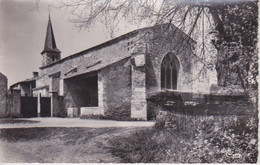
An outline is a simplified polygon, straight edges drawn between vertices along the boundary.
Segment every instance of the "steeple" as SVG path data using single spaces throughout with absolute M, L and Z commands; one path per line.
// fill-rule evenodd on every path
M 49 13 L 49 18 L 48 22 L 46 35 L 44 47 L 43 51 L 41 52 L 42 56 L 42 66 L 45 66 L 50 64 L 56 61 L 60 60 L 60 55 L 61 51 L 57 48 L 56 44 L 53 30 L 51 20 L 50 15 Z
M 60 51 L 57 47 L 56 44 L 53 30 L 51 20 L 50 15 L 49 13 L 49 18 L 47 28 L 46 37 L 45 39 L 44 50 L 40 53 L 43 54 L 46 52 L 55 52 L 60 53 Z

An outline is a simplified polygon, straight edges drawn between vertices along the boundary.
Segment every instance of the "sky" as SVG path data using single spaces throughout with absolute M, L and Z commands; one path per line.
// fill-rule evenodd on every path
M 98 24 L 94 27 L 88 30 L 83 30 L 79 31 L 69 20 L 71 16 L 70 12 L 59 8 L 50 7 L 48 6 L 54 2 L 51 0 L 39 0 L 39 11 L 35 9 L 37 0 L 0 0 L 0 72 L 7 76 L 8 80 L 8 86 L 31 77 L 33 71 L 39 71 L 39 67 L 41 66 L 41 51 L 43 50 L 49 13 L 50 13 L 55 38 L 58 49 L 62 51 L 61 58 L 68 56 L 104 42 L 111 39 L 105 28 L 102 24 Z M 115 37 L 136 29 L 138 27 L 130 26 L 123 26 L 126 27 L 119 30 Z

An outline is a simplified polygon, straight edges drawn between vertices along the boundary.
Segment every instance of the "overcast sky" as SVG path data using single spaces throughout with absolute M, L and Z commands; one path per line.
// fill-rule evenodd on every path
M 39 11 L 35 10 L 35 4 L 36 0 L 0 0 L 0 72 L 1 72 L 8 77 L 8 86 L 31 77 L 33 71 L 39 71 L 39 67 L 41 64 L 41 52 L 43 49 L 47 26 L 49 10 L 49 4 L 53 1 L 45 0 L 41 0 L 39 6 Z M 64 9 L 51 8 L 51 19 L 57 46 L 62 52 L 62 58 L 104 42 L 111 38 L 102 25 L 96 26 L 89 30 L 78 31 L 69 20 L 71 17 L 70 13 Z M 131 28 L 122 28 L 116 36 L 126 33 L 137 28 L 131 26 Z

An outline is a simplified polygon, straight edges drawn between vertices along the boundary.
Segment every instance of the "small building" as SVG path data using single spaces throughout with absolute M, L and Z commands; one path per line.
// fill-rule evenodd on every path
M 36 79 L 38 76 L 38 72 L 33 72 L 33 78 L 27 79 L 23 81 L 18 82 L 10 86 L 11 93 L 14 90 L 20 90 L 21 92 L 21 96 L 33 96 L 33 90 L 31 89 L 35 88 L 36 84 Z

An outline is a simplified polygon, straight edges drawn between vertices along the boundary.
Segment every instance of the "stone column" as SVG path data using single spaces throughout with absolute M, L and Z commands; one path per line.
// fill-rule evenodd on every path
M 42 93 L 38 92 L 37 97 L 37 116 L 40 117 L 41 109 L 41 104 L 40 100 L 41 94 Z
M 16 117 L 20 117 L 21 115 L 21 90 L 17 89 L 14 89 L 12 95 L 12 103 L 13 107 L 11 112 L 11 116 Z
M 132 87 L 131 111 L 131 118 L 141 119 L 143 120 L 147 120 L 147 110 L 146 91 L 146 73 L 145 66 L 146 62 L 145 60 L 146 46 L 143 44 L 137 44 L 137 46 L 133 49 L 131 53 L 132 53 L 131 59 L 132 69 L 131 67 L 132 72 L 131 76 L 132 83 L 131 89 Z
M 56 116 L 57 116 L 59 106 L 58 108 L 58 92 L 52 92 L 50 93 L 51 101 L 51 117 Z
M 103 90 L 104 92 L 103 87 L 104 89 L 103 85 L 102 74 L 100 71 L 98 74 L 98 101 L 99 113 L 102 115 L 104 115 L 104 109 L 103 94 Z
M 59 81 L 59 94 L 60 96 L 64 96 L 64 80 L 62 77 Z

